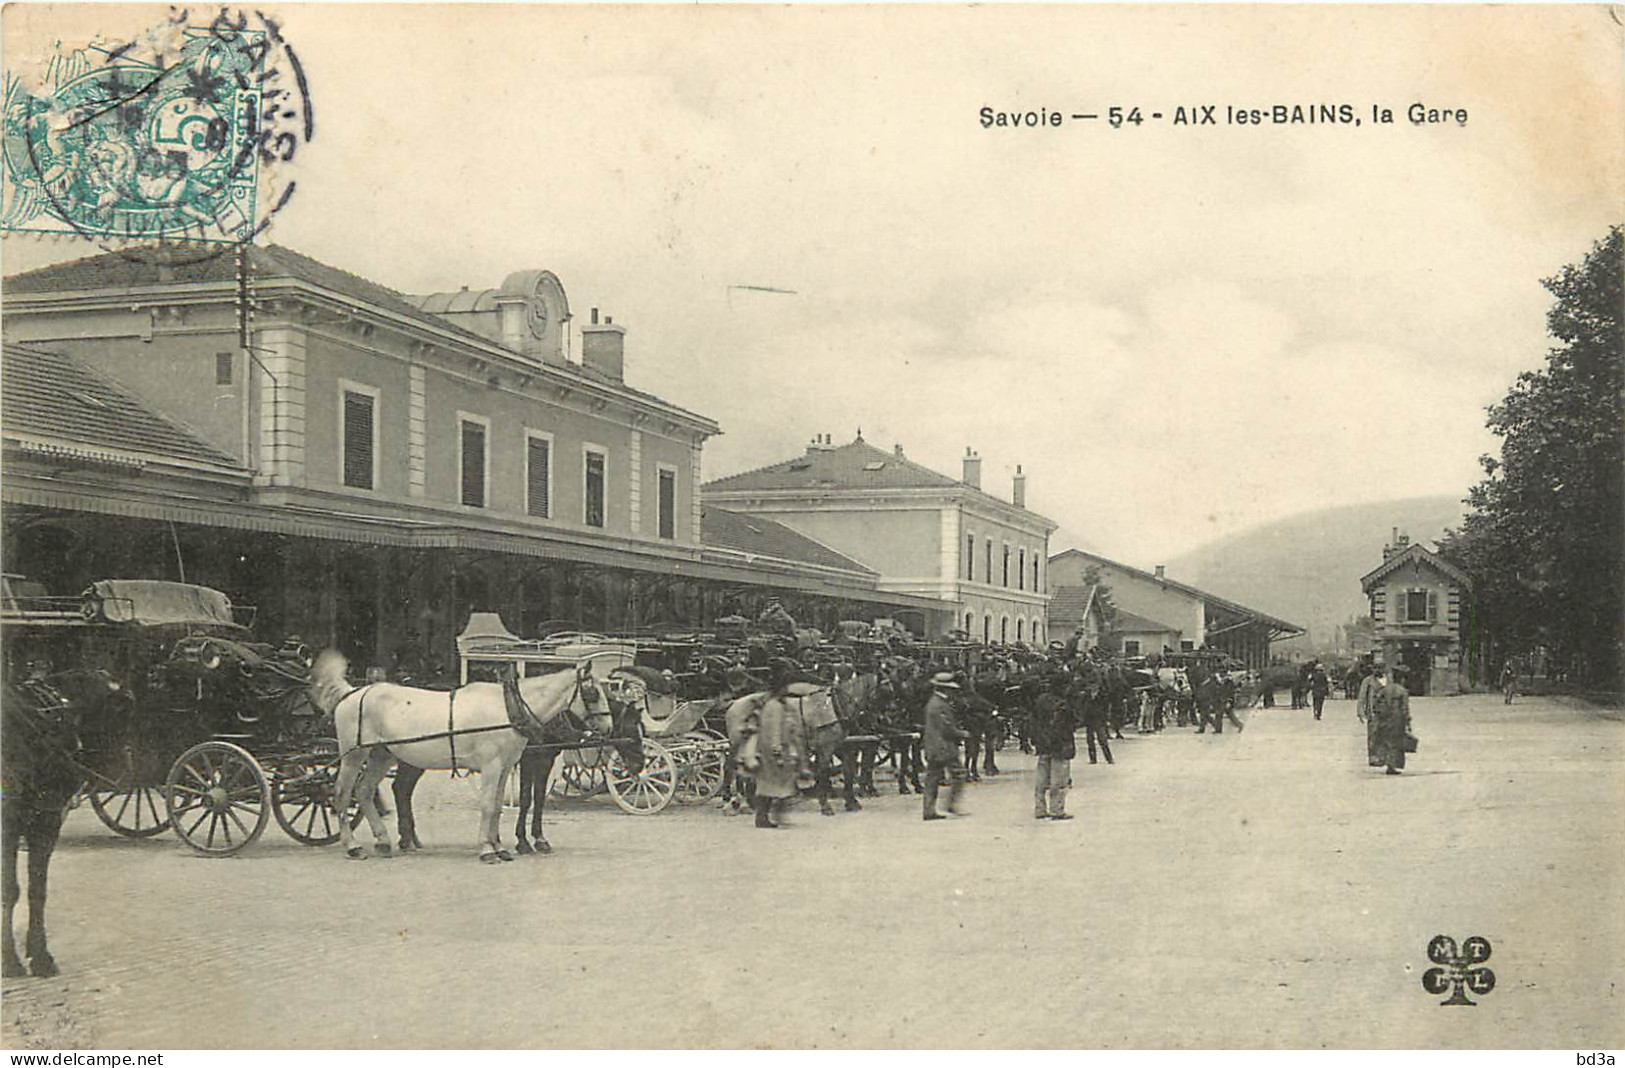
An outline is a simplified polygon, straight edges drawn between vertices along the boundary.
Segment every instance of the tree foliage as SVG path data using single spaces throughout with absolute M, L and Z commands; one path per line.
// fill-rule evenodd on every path
M 1505 659 L 1545 645 L 1577 682 L 1614 689 L 1620 688 L 1625 522 L 1625 339 L 1621 332 L 1623 227 L 1615 225 L 1582 262 L 1543 282 L 1556 300 L 1546 319 L 1554 344 L 1542 369 L 1523 372 L 1504 399 L 1488 408 L 1488 426 L 1501 440 L 1500 456 L 1480 457 L 1486 477 L 1465 498 L 1470 510 L 1460 529 L 1447 533 L 1440 550 L 1472 574 L 1476 584 L 1469 619 L 1469 645 L 1481 678 L 1491 675 Z
M 1115 629 L 1117 610 L 1109 585 L 1104 582 L 1101 568 L 1097 565 L 1089 565 L 1084 572 L 1085 585 L 1096 585 L 1095 603 L 1101 610 L 1103 622 L 1103 631 L 1109 632 Z

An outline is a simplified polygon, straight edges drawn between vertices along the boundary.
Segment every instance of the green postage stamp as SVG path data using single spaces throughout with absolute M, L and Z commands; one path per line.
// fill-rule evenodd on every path
M 294 183 L 274 179 L 280 164 L 289 163 L 313 129 L 303 72 L 275 22 L 258 15 L 258 24 L 224 11 L 207 27 L 172 21 L 129 42 L 99 42 L 69 51 L 60 48 L 31 71 L 8 70 L 5 75 L 3 200 L 0 204 L 0 230 L 75 235 L 98 243 L 171 241 L 228 244 L 250 241 L 288 200 Z

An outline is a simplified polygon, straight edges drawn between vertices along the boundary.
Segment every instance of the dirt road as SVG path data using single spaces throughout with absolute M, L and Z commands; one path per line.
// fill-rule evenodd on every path
M 1625 1037 L 1625 723 L 1548 700 L 1465 697 L 1415 701 L 1420 751 L 1403 777 L 1368 770 L 1351 702 L 1331 701 L 1324 722 L 1283 708 L 1242 713 L 1248 730 L 1216 737 L 1176 731 L 1116 743 L 1116 766 L 1076 764 L 1071 823 L 1031 819 L 1031 758 L 1001 753 L 1006 774 L 969 790 L 970 817 L 926 825 L 914 800 L 892 794 L 830 819 L 802 805 L 788 830 L 764 833 L 709 806 L 631 817 L 600 800 L 551 813 L 552 856 L 486 868 L 473 860 L 471 786 L 431 775 L 418 796 L 427 855 L 357 863 L 268 834 L 245 854 L 219 861 L 192 856 L 170 836 L 142 843 L 112 837 L 87 809 L 73 813 L 52 874 L 52 936 L 62 978 L 5 981 L 3 1015 L 7 1046 L 146 1048 L 348 1046 L 1299 1046 L 1619 1048 Z M 1442 1006 L 1420 986 L 1430 937 L 1487 937 L 1498 985 L 1473 1008 Z

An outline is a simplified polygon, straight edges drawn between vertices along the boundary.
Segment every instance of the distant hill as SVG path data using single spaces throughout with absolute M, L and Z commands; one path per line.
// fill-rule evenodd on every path
M 1332 642 L 1338 626 L 1369 608 L 1359 586 L 1360 577 L 1377 566 L 1394 526 L 1429 548 L 1447 527 L 1459 526 L 1465 510 L 1457 498 L 1438 496 L 1353 505 L 1299 514 L 1210 543 L 1166 562 L 1169 576 L 1309 628 L 1309 642 Z

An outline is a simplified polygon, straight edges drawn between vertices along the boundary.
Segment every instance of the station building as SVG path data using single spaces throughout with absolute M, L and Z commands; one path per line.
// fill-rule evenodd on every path
M 812 625 L 933 608 L 935 599 L 885 591 L 870 566 L 767 518 L 743 519 L 700 500 L 703 443 L 721 431 L 716 421 L 628 385 L 625 373 L 625 327 L 594 311 L 579 325 L 561 281 L 548 270 L 515 271 L 496 287 L 411 297 L 276 245 L 229 250 L 178 248 L 120 251 L 15 275 L 4 283 L 3 544 L 7 569 L 67 595 L 105 577 L 180 579 L 218 588 L 259 610 L 257 629 L 268 636 L 297 633 L 312 645 L 336 644 L 358 662 L 430 674 L 453 666 L 456 636 L 472 611 L 494 611 L 526 638 L 558 625 L 599 630 L 699 627 L 775 598 Z

